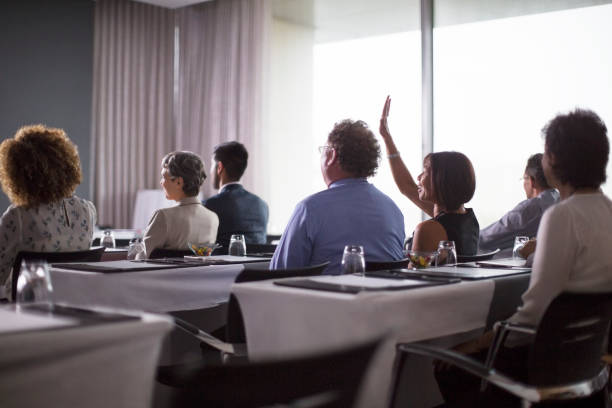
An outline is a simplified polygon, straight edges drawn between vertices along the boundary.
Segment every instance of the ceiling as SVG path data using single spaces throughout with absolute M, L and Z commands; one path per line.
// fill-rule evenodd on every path
M 315 34 L 315 41 L 319 43 L 416 30 L 420 28 L 420 0 L 270 0 L 274 18 L 284 21 L 312 28 Z M 434 0 L 434 9 L 435 26 L 442 26 L 546 12 L 568 8 L 589 6 L 611 2 L 611 0 L 487 0 Z M 211 0 L 137 0 L 146 3 L 169 8 L 178 8 Z
M 179 8 L 211 0 L 137 0 L 137 1 L 167 8 Z

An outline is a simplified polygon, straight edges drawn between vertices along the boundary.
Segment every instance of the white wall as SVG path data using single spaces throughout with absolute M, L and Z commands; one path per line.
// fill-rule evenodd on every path
M 268 93 L 265 98 L 267 102 L 264 112 L 263 135 L 267 141 L 265 146 L 261 147 L 264 162 L 257 164 L 257 172 L 266 178 L 259 185 L 262 190 L 256 191 L 270 206 L 269 234 L 279 234 L 283 231 L 295 205 L 309 194 L 324 188 L 319 168 L 318 153 L 313 146 L 313 58 L 314 30 L 310 28 L 274 19 L 271 25 L 269 57 L 269 65 L 265 88 Z

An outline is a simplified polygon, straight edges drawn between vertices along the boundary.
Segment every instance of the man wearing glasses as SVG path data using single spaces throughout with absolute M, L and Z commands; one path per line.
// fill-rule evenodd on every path
M 338 274 L 344 247 L 348 245 L 363 245 L 366 261 L 385 261 L 403 259 L 402 245 L 405 237 L 403 214 L 392 200 L 367 181 L 377 171 L 380 154 L 380 147 L 372 132 L 363 121 L 344 120 L 336 125 L 329 135 L 326 145 L 320 147 L 322 176 L 328 188 L 305 199 L 297 205 L 285 230 L 270 265 L 270 269 L 296 268 L 331 261 L 324 274 Z
M 503 249 L 498 257 L 509 256 L 513 246 L 515 236 L 521 236 L 536 237 L 541 218 L 545 210 L 559 201 L 559 193 L 548 185 L 542 167 L 542 153 L 532 155 L 528 160 L 523 177 L 523 186 L 527 199 L 521 202 L 497 221 L 480 231 L 479 246 L 481 250 L 494 250 L 498 248 Z

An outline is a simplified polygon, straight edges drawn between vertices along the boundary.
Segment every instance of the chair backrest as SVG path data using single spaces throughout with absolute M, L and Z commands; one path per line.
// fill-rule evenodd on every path
M 492 259 L 496 254 L 500 252 L 500 251 L 499 247 L 495 250 L 490 252 L 483 253 L 479 253 L 474 255 L 457 255 L 457 262 L 476 262 L 488 260 Z
M 272 234 L 268 234 L 266 237 L 266 242 L 269 244 L 274 244 L 276 245 L 280 240 L 281 239 L 281 235 Z
M 249 244 L 247 243 L 246 247 L 247 251 L 247 255 L 251 253 L 274 253 L 277 247 L 277 245 L 273 244 Z
M 531 385 L 550 386 L 567 384 L 595 377 L 601 369 L 601 357 L 607 346 L 610 331 L 609 327 L 612 316 L 612 293 L 586 294 L 564 292 L 553 300 L 544 315 L 539 326 L 529 354 L 529 375 L 528 380 Z
M 324 269 L 331 263 L 329 261 L 324 263 L 305 267 L 286 269 L 267 270 L 258 268 L 256 269 L 250 269 L 248 264 L 245 264 L 244 270 L 235 278 L 235 283 L 258 281 L 264 280 L 297 277 L 314 276 L 321 275 Z
M 201 366 L 182 373 L 181 378 L 175 380 L 172 385 L 182 389 L 172 406 L 189 407 L 219 406 L 232 407 L 291 406 L 326 407 L 350 407 L 354 404 L 356 395 L 373 354 L 379 344 L 377 340 L 335 351 L 286 360 L 241 364 L 230 364 L 222 366 Z M 158 380 L 164 383 L 163 368 L 158 373 Z
M 171 258 L 182 257 L 188 255 L 194 255 L 192 251 L 187 249 L 171 249 L 155 248 L 148 257 L 151 259 L 167 258 Z
M 382 270 L 399 269 L 406 268 L 410 261 L 409 257 L 404 259 L 392 261 L 384 261 L 380 262 L 370 261 L 366 261 L 365 267 L 366 271 L 375 271 Z
M 66 252 L 45 252 L 23 251 L 18 253 L 13 264 L 12 271 L 12 288 L 11 288 L 13 302 L 16 298 L 17 286 L 22 260 L 38 260 L 47 261 L 48 263 L 57 262 L 96 262 L 100 261 L 105 249 L 104 247 L 95 247 L 87 250 Z
M 321 264 L 300 268 L 269 270 L 253 269 L 249 269 L 246 263 L 245 268 L 236 278 L 235 283 L 251 282 L 274 279 L 314 276 L 320 275 L 330 262 L 326 262 Z M 226 340 L 233 343 L 246 343 L 246 337 L 243 316 L 238 302 L 234 295 L 230 295 L 228 306 L 228 317 L 226 329 Z

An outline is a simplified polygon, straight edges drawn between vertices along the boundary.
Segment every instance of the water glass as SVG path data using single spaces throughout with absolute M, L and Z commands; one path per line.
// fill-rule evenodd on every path
M 103 236 L 101 240 L 101 245 L 106 248 L 115 248 L 115 238 L 113 232 L 110 230 L 105 230 L 103 234 Z
M 17 282 L 17 288 L 16 303 L 25 303 L 34 302 L 52 304 L 51 296 L 53 291 L 47 262 L 39 260 L 23 260 L 21 264 L 20 273 Z
M 240 234 L 235 234 L 231 235 L 229 247 L 228 251 L 229 255 L 236 256 L 246 256 L 246 245 L 244 235 Z
M 341 265 L 342 274 L 358 274 L 364 277 L 365 271 L 365 258 L 363 246 L 357 245 L 346 245 L 344 249 Z
M 513 253 L 513 259 L 523 259 L 518 251 L 529 241 L 529 237 L 525 236 L 516 236 L 514 240 Z
M 141 238 L 134 238 L 130 240 L 128 249 L 127 254 L 127 259 L 132 260 L 137 259 L 141 259 L 145 252 L 145 248 Z
M 454 241 L 440 241 L 438 247 L 435 265 L 437 266 L 446 265 L 452 266 L 456 265 L 457 261 L 456 247 Z

